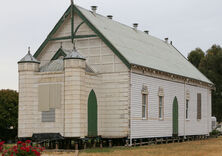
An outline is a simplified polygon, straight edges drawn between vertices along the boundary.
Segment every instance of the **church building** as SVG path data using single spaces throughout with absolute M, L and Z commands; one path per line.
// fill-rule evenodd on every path
M 148 31 L 140 31 L 136 23 L 131 27 L 120 23 L 114 20 L 112 16 L 104 16 L 97 13 L 97 7 L 93 5 L 91 10 L 85 9 L 72 3 L 33 56 L 28 49 L 28 54 L 18 62 L 19 82 L 19 103 L 18 136 L 21 139 L 32 139 L 40 137 L 47 139 L 59 138 L 66 139 L 75 139 L 94 138 L 99 137 L 103 139 L 125 139 L 131 141 L 137 139 L 162 138 L 185 138 L 191 136 L 208 136 L 211 131 L 211 91 L 213 87 L 213 83 L 209 80 L 184 57 L 173 45 L 168 39 L 162 40 L 150 35 Z

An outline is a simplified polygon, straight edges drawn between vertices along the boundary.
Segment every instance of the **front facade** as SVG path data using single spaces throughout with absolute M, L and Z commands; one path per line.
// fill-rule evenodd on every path
M 103 138 L 125 138 L 129 139 L 178 136 L 199 135 L 208 135 L 211 130 L 211 93 L 212 83 L 207 79 L 184 58 L 172 45 L 133 28 L 128 27 L 108 18 L 82 8 L 72 4 L 67 10 L 35 54 L 34 57 L 29 53 L 18 63 L 19 68 L 19 126 L 18 134 L 19 138 L 30 138 L 37 134 L 59 134 L 65 138 L 80 138 L 95 137 L 99 136 Z M 164 55 L 172 55 L 171 59 L 177 60 L 178 65 L 185 68 L 183 72 L 169 64 L 164 64 Z M 135 47 L 138 49 L 133 53 Z M 160 64 L 161 59 L 163 65 Z M 166 60 L 166 63 L 171 61 Z

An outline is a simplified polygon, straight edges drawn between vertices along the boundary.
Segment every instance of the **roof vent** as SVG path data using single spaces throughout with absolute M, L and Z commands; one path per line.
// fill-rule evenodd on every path
M 173 43 L 174 42 L 170 41 L 170 44 L 173 45 Z
M 91 9 L 94 14 L 95 14 L 98 7 L 96 6 L 91 6 Z
M 147 30 L 143 31 L 147 34 L 149 34 L 149 31 Z
M 138 27 L 138 23 L 133 23 L 133 26 L 136 31 Z
M 168 43 L 169 38 L 165 38 L 165 42 Z
M 112 15 L 108 15 L 107 16 L 109 19 L 113 19 L 113 16 Z

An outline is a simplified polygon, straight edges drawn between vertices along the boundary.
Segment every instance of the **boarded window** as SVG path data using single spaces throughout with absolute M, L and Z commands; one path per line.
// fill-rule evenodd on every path
M 42 114 L 42 122 L 55 122 L 55 109 L 52 109 L 52 108 L 48 111 L 43 111 Z
M 189 117 L 189 100 L 187 98 L 186 103 L 186 119 L 190 118 Z
M 49 108 L 60 108 L 61 102 L 61 85 L 59 84 L 50 84 L 49 87 L 49 93 L 50 91 L 49 100 Z
M 56 108 L 60 108 L 61 102 L 61 85 L 59 84 L 48 84 L 46 85 L 39 85 L 39 111 L 43 112 L 42 113 L 42 122 L 55 122 L 55 110 Z
M 39 107 L 39 111 L 49 111 L 49 85 L 39 85 L 39 95 L 38 93 L 39 97 L 38 96 L 39 100 L 39 105 L 38 105 Z
M 163 105 L 163 96 L 159 96 L 159 118 L 162 119 L 163 119 L 163 108 L 164 110 Z
M 197 95 L 197 119 L 201 119 L 201 95 L 199 92 Z
M 49 111 L 50 108 L 60 108 L 61 102 L 61 85 L 59 84 L 49 84 L 47 85 L 39 85 L 39 111 Z
M 147 118 L 147 94 L 142 94 L 142 118 L 145 119 Z

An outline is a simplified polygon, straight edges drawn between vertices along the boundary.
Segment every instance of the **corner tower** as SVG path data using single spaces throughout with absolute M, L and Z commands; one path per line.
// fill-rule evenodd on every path
M 34 107 L 36 107 L 39 105 L 35 104 L 36 93 L 37 91 L 35 84 L 38 83 L 35 81 L 37 81 L 35 77 L 37 71 L 38 72 L 39 70 L 39 66 L 40 62 L 33 57 L 30 52 L 30 48 L 28 48 L 28 53 L 18 62 L 19 82 L 19 105 L 18 126 L 18 137 L 24 137 L 28 136 L 25 133 L 25 128 L 30 127 L 33 125 L 29 125 L 33 123 L 33 119 Z M 30 129 L 30 133 L 31 135 L 31 131 Z
M 64 69 L 65 83 L 64 81 L 65 87 L 65 137 L 79 137 L 79 136 L 83 137 L 85 136 L 86 126 L 85 127 L 86 117 L 81 116 L 83 115 L 82 111 L 86 111 L 85 94 L 85 77 L 86 59 L 78 53 L 76 49 L 74 47 L 72 51 L 64 58 Z

